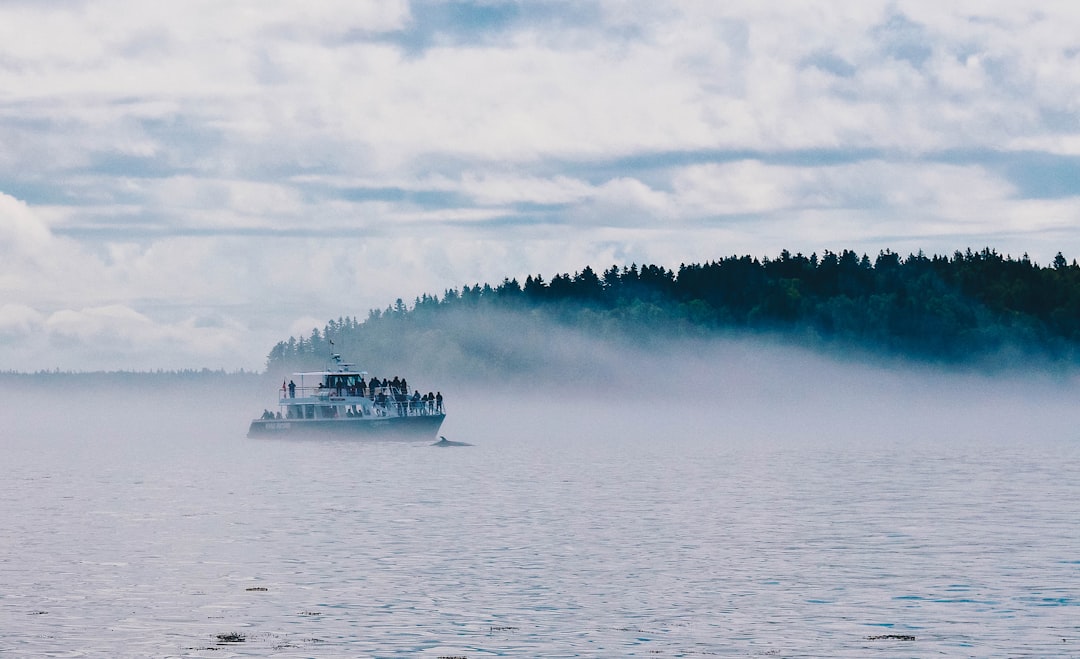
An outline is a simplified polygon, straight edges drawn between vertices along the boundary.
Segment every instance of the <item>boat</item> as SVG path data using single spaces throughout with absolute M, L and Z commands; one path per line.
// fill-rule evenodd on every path
M 291 381 L 283 383 L 278 392 L 278 412 L 264 411 L 261 417 L 251 421 L 247 437 L 337 437 L 341 438 L 427 440 L 436 437 L 446 415 L 441 394 L 424 394 L 417 390 L 411 390 L 406 380 L 396 377 L 391 381 L 370 377 L 367 373 L 341 361 L 340 355 L 333 354 L 333 366 L 320 371 L 294 373 Z

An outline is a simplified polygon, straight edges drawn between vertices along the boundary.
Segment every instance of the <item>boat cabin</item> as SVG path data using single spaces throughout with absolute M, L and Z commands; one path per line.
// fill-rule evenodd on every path
M 338 371 L 294 372 L 292 381 L 283 384 L 279 399 L 280 414 L 282 419 L 337 419 L 341 418 L 419 416 L 442 414 L 441 400 L 437 410 L 437 401 L 417 391 L 410 391 L 406 382 L 397 378 L 392 382 L 369 378 L 366 371 L 353 370 L 351 365 L 343 363 Z

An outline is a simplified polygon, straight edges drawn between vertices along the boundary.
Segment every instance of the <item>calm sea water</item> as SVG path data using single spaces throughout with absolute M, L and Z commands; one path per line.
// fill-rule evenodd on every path
M 1015 405 L 1000 399 L 981 407 L 962 402 L 922 412 L 934 396 L 897 405 L 869 402 L 825 410 L 813 399 L 791 408 L 780 401 L 750 411 L 736 404 L 579 403 L 459 400 L 442 432 L 473 447 L 439 448 L 421 444 L 248 440 L 245 424 L 263 405 L 249 396 L 221 403 L 109 391 L 81 397 L 60 417 L 33 408 L 40 391 L 5 410 L 0 508 L 0 654 L 14 656 L 285 657 L 371 657 L 1080 656 L 1080 430 L 1068 405 L 1042 406 L 1036 394 Z

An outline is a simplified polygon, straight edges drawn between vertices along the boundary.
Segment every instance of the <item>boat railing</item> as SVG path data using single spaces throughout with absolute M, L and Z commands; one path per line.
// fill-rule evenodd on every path
M 290 399 L 328 398 L 336 393 L 335 390 L 323 387 L 315 387 L 297 386 L 293 389 L 279 389 L 279 398 L 283 403 Z
M 362 396 L 359 391 L 345 388 L 339 388 L 296 386 L 292 389 L 278 388 L 279 402 L 286 402 L 290 399 L 300 399 L 311 398 L 326 399 L 343 397 L 361 399 L 373 399 L 382 394 L 391 397 L 398 395 L 397 391 L 390 387 L 377 387 L 373 393 L 367 389 Z M 411 397 L 416 391 L 400 392 L 401 394 Z
M 363 397 L 356 391 L 323 387 L 303 387 L 297 386 L 293 389 L 279 390 L 279 407 L 302 406 L 342 406 L 359 410 L 378 416 L 423 416 L 445 413 L 445 402 L 435 400 L 415 401 L 411 394 L 397 394 L 388 388 L 378 387 L 373 395 L 369 390 Z

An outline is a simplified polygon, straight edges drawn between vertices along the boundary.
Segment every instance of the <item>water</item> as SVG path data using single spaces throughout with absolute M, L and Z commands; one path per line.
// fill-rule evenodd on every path
M 856 404 L 821 409 L 809 393 L 777 413 L 739 403 L 656 407 L 581 402 L 555 421 L 545 416 L 551 404 L 458 400 L 443 433 L 472 447 L 245 439 L 245 422 L 263 406 L 246 398 L 199 401 L 200 416 L 147 395 L 101 392 L 77 397 L 72 418 L 61 419 L 30 412 L 37 391 L 5 410 L 4 477 L 0 482 L 0 654 L 13 656 L 286 657 L 375 656 L 379 657 L 1012 656 L 1080 655 L 1080 432 L 1068 401 L 995 401 L 980 408 L 967 399 L 926 410 L 933 395 L 901 405 L 865 401 L 869 417 L 852 418 Z M 130 402 L 124 423 L 103 402 Z

